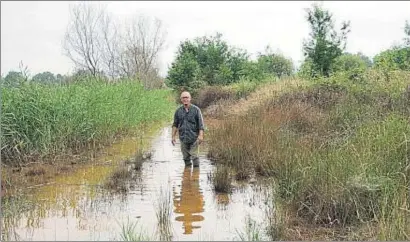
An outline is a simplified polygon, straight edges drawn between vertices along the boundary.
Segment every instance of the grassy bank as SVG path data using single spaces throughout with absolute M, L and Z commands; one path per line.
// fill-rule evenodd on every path
M 209 147 L 209 155 L 219 163 L 230 166 L 240 175 L 235 177 L 249 177 L 245 173 L 250 172 L 258 175 L 275 177 L 277 196 L 286 206 L 288 211 L 298 223 L 307 226 L 313 225 L 317 228 L 331 228 L 335 232 L 336 239 L 363 239 L 406 240 L 410 239 L 410 196 L 408 188 L 410 184 L 410 125 L 409 121 L 410 113 L 410 74 L 405 72 L 393 72 L 388 83 L 380 72 L 368 71 L 362 80 L 351 81 L 342 74 L 330 78 L 313 81 L 303 88 L 292 89 L 274 95 L 250 109 L 244 115 L 230 116 L 210 130 Z M 297 238 L 284 235 L 284 239 L 309 239 L 309 237 Z
M 272 78 L 260 81 L 252 81 L 245 79 L 235 83 L 228 85 L 221 85 L 207 86 L 203 87 L 196 91 L 192 92 L 192 102 L 196 105 L 202 109 L 206 108 L 212 105 L 218 105 L 218 101 L 226 101 L 228 100 L 233 101 L 237 101 L 240 99 L 245 99 L 253 92 L 257 89 L 265 84 L 274 82 L 278 79 L 272 77 Z M 176 98 L 177 102 L 179 102 L 179 92 Z
M 60 155 L 70 155 L 89 148 L 94 149 L 111 142 L 120 135 L 135 133 L 137 129 L 154 122 L 162 121 L 171 117 L 175 105 L 172 101 L 170 90 L 146 90 L 136 81 L 123 81 L 119 83 L 109 84 L 93 80 L 66 85 L 51 85 L 29 84 L 25 85 L 20 88 L 2 88 L 1 152 L 2 164 L 15 165 L 51 156 Z

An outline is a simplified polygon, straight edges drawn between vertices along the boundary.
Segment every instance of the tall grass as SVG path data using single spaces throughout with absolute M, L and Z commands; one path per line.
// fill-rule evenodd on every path
M 240 241 L 262 241 L 263 239 L 263 232 L 261 226 L 248 215 L 245 218 L 245 227 L 244 231 L 238 230 L 239 229 L 236 230 L 237 236 L 238 237 Z
M 152 90 L 145 90 L 139 82 L 127 80 L 112 84 L 96 80 L 86 80 L 86 81 L 65 85 L 44 85 L 32 83 L 16 88 L 8 88 L 2 87 L 1 152 L 1 158 L 4 163 L 11 163 L 15 161 L 26 161 L 30 158 L 36 158 L 54 154 L 66 154 L 73 153 L 88 147 L 96 147 L 111 142 L 117 135 L 128 134 L 136 131 L 144 125 L 168 119 L 172 116 L 172 111 L 175 104 L 169 99 L 171 91 L 162 89 Z
M 408 72 L 394 73 L 395 79 L 391 78 L 388 83 L 375 72 L 369 72 L 361 82 L 353 82 L 337 75 L 327 79 L 318 80 L 305 88 L 281 94 L 253 109 L 244 116 L 230 118 L 210 132 L 209 154 L 220 163 L 226 164 L 238 169 L 253 169 L 260 175 L 276 177 L 277 183 L 277 193 L 294 211 L 298 219 L 319 226 L 345 228 L 349 226 L 358 226 L 377 223 L 377 239 L 408 240 L 410 233 L 409 207 L 410 151 L 409 94 L 410 76 Z
M 127 223 L 121 225 L 121 233 L 119 234 L 121 241 L 171 241 L 173 238 L 172 223 L 171 219 L 172 213 L 172 208 L 171 193 L 169 188 L 164 189 L 161 187 L 156 201 L 155 201 L 154 205 L 157 221 L 157 228 L 155 232 L 151 236 L 147 236 L 143 227 L 137 228 L 138 222 L 131 222 L 127 221 Z
M 133 222 L 127 221 L 127 223 L 121 225 L 121 230 L 120 237 L 121 241 L 152 241 L 153 239 L 144 233 L 142 228 L 136 229 L 138 222 Z
M 284 208 L 282 208 L 282 204 L 279 197 L 278 198 L 274 192 L 267 197 L 266 206 L 264 210 L 265 214 L 265 224 L 266 234 L 270 240 L 275 241 L 282 240 L 282 238 L 285 238 L 285 229 L 288 225 L 286 219 L 286 212 Z M 276 189 L 273 187 L 273 191 Z
M 1 198 L 1 232 L 0 237 L 1 241 L 11 241 L 11 240 L 15 241 L 22 240 L 16 230 L 16 226 L 21 218 L 26 212 L 32 210 L 37 205 L 27 200 L 23 194 L 17 194 L 13 196 L 6 196 Z M 34 225 L 39 223 L 39 219 L 35 219 L 31 221 Z
M 215 192 L 226 193 L 230 193 L 232 189 L 231 178 L 231 176 L 230 171 L 228 166 L 218 164 L 215 168 L 213 172 L 209 172 L 208 175 L 208 179 L 212 182 L 213 188 Z
M 165 189 L 164 191 L 162 187 L 161 187 L 155 209 L 157 220 L 157 228 L 159 236 L 160 241 L 168 241 L 172 240 L 172 235 L 173 237 L 172 230 L 171 216 L 172 214 L 172 205 L 170 189 L 169 188 Z

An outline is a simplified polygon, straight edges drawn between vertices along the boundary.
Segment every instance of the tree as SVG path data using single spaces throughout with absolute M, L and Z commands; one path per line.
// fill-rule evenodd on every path
M 97 6 L 92 3 L 83 3 L 71 7 L 70 11 L 72 20 L 67 29 L 63 45 L 66 55 L 74 62 L 77 70 L 86 70 L 94 76 L 107 76 L 112 79 L 124 77 L 138 79 L 147 82 L 157 80 L 159 76 L 157 59 L 160 52 L 164 46 L 166 34 L 161 21 L 158 19 L 151 19 L 143 16 L 135 17 L 122 28 L 114 21 L 113 17 L 106 12 L 101 6 Z
M 61 83 L 63 83 L 66 79 L 67 77 L 60 74 L 57 74 L 56 77 L 56 82 Z
M 409 47 L 410 47 L 410 22 L 408 21 L 406 21 L 405 24 L 404 33 L 405 31 L 405 36 L 404 41 L 406 46 Z
M 358 52 L 357 55 L 359 57 L 364 61 L 365 64 L 366 62 L 366 66 L 370 68 L 370 66 L 371 68 L 373 64 L 371 58 L 367 56 L 361 52 Z
M 193 91 L 190 89 L 197 89 L 207 84 L 201 79 L 201 71 L 200 66 L 196 58 L 193 53 L 187 52 L 182 52 L 172 64 L 168 74 L 167 80 L 167 84 L 173 87 L 184 87 L 188 89 L 188 91 Z
M 367 68 L 368 67 L 366 62 L 362 59 L 362 57 L 357 54 L 353 54 L 347 53 L 342 55 L 335 59 L 334 64 L 333 62 L 332 70 L 336 72 L 342 72 L 346 73 L 349 79 L 352 80 L 354 79 L 357 80 L 362 78 L 364 73 Z
M 294 67 L 292 60 L 287 58 L 280 54 L 277 54 L 273 53 L 269 46 L 265 48 L 265 53 L 259 53 L 257 62 L 259 67 L 264 74 L 272 74 L 280 78 L 280 77 L 285 76 L 289 76 L 293 73 Z
M 102 50 L 103 44 L 102 23 L 105 19 L 106 12 L 102 9 L 97 9 L 89 3 L 83 2 L 70 7 L 71 20 L 66 31 L 63 47 L 67 56 L 73 61 L 77 69 L 87 69 L 93 76 L 97 76 L 101 70 L 102 64 Z
M 304 54 L 306 58 L 311 60 L 313 70 L 310 73 L 314 76 L 320 75 L 329 76 L 332 70 L 331 69 L 332 65 L 337 57 L 341 56 L 345 48 L 347 35 L 350 31 L 350 22 L 343 22 L 339 33 L 334 29 L 333 16 L 329 11 L 322 9 L 322 7 L 316 4 L 314 4 L 312 9 L 307 9 L 307 16 L 306 18 L 311 28 L 310 39 L 303 44 Z
M 22 73 L 22 72 L 13 71 L 9 71 L 7 75 L 5 76 L 3 81 L 5 86 L 11 86 L 15 87 L 19 85 L 20 83 L 24 82 L 24 77 Z
M 39 73 L 33 76 L 32 81 L 43 83 L 52 83 L 56 82 L 56 78 L 54 74 L 48 71 L 40 73 Z
M 174 87 L 180 87 L 183 85 L 189 88 L 199 87 L 206 84 L 211 85 L 223 85 L 235 82 L 245 75 L 249 57 L 245 51 L 231 47 L 222 38 L 222 34 L 218 33 L 214 36 L 205 36 L 197 38 L 193 40 L 187 40 L 180 43 L 175 61 L 171 64 L 166 81 L 169 86 Z
M 166 37 L 166 32 L 163 27 L 162 21 L 158 19 L 152 19 L 142 16 L 132 19 L 131 23 L 126 26 L 126 31 L 123 36 L 121 49 L 118 62 L 121 75 L 128 77 L 135 77 L 144 79 L 146 77 L 153 74 L 158 75 L 158 55 L 164 46 Z
M 254 81 L 259 81 L 267 77 L 268 76 L 266 72 L 265 74 L 257 61 L 247 61 L 247 62 L 243 64 L 242 69 L 240 72 L 241 76 L 249 80 Z
M 383 51 L 376 55 L 373 59 L 374 67 L 382 71 L 385 77 L 386 81 L 390 80 L 391 76 L 390 71 L 401 70 L 410 71 L 410 23 L 406 20 L 404 31 L 406 36 L 403 44 L 398 44 L 389 49 Z
M 7 75 L 5 76 L 3 80 L 2 80 L 4 85 L 10 87 L 17 87 L 23 84 L 28 82 L 30 77 L 28 66 L 25 66 L 22 61 L 19 64 L 19 71 L 9 71 Z
M 104 11 L 99 22 L 101 31 L 102 38 L 101 42 L 102 42 L 100 50 L 101 54 L 102 64 L 102 69 L 104 73 L 112 79 L 120 75 L 117 67 L 119 63 L 118 61 L 118 57 L 120 49 L 119 44 L 120 33 L 118 30 L 118 25 L 114 22 L 112 17 L 105 12 Z
M 374 57 L 374 66 L 383 70 L 387 72 L 387 71 L 396 70 L 410 70 L 410 47 L 394 47 L 394 48 L 387 50 L 381 52 Z

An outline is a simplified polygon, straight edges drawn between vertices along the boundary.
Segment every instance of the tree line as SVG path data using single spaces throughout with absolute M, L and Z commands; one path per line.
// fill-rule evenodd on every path
M 160 86 L 164 79 L 159 76 L 158 60 L 158 56 L 164 46 L 167 33 L 164 28 L 161 20 L 144 16 L 134 16 L 120 24 L 103 6 L 88 2 L 83 2 L 70 6 L 70 21 L 67 27 L 62 44 L 64 54 L 71 60 L 75 67 L 74 74 L 67 76 L 58 75 L 48 72 L 39 73 L 30 78 L 25 70 L 15 71 L 11 71 L 2 79 L 4 84 L 16 85 L 19 83 L 27 81 L 34 81 L 43 83 L 58 82 L 69 82 L 85 76 L 105 79 L 108 81 L 114 81 L 126 78 L 140 80 L 146 87 Z
M 359 78 L 367 68 L 378 68 L 386 71 L 397 70 L 410 70 L 410 23 L 406 20 L 404 29 L 405 35 L 403 43 L 381 52 L 372 59 L 360 52 L 354 54 L 346 52 L 347 37 L 351 30 L 351 25 L 349 21 L 344 21 L 339 28 L 335 28 L 333 15 L 319 4 L 313 4 L 311 8 L 307 9 L 305 18 L 309 25 L 310 29 L 309 37 L 303 41 L 303 49 L 304 59 L 300 68 L 296 69 L 291 59 L 277 53 L 272 52 L 270 48 L 265 49 L 265 53 L 259 53 L 255 61 L 251 60 L 245 50 L 238 50 L 230 46 L 222 38 L 221 33 L 215 36 L 198 38 L 182 42 L 179 47 L 176 58 L 168 72 L 166 83 L 173 87 L 182 87 L 188 89 L 197 89 L 204 85 L 225 84 L 236 82 L 242 79 L 259 80 L 271 76 L 278 77 L 294 75 L 306 78 L 328 77 L 336 72 L 345 71 L 350 79 Z
M 387 72 L 393 70 L 410 70 L 410 22 L 406 21 L 404 27 L 404 37 L 401 43 L 379 53 L 372 59 L 360 52 L 354 54 L 345 52 L 348 35 L 352 29 L 349 21 L 344 21 L 339 28 L 335 28 L 333 15 L 319 4 L 315 3 L 311 8 L 307 9 L 305 18 L 311 28 L 308 38 L 303 41 L 303 48 L 304 60 L 300 67 L 296 69 L 292 59 L 275 52 L 267 45 L 263 53 L 257 53 L 257 60 L 251 60 L 250 55 L 246 50 L 236 48 L 228 44 L 221 33 L 183 41 L 179 44 L 176 56 L 169 69 L 165 82 L 170 87 L 174 88 L 197 89 L 206 85 L 227 85 L 244 79 L 255 81 L 273 77 L 296 75 L 307 78 L 327 77 L 338 71 L 348 72 L 349 78 L 358 78 L 368 68 L 377 68 Z M 160 19 L 141 16 L 135 16 L 121 25 L 104 8 L 85 2 L 70 6 L 71 20 L 67 28 L 63 44 L 64 53 L 69 57 L 75 66 L 76 70 L 72 76 L 55 75 L 49 72 L 38 73 L 30 80 L 45 83 L 61 82 L 80 79 L 83 75 L 104 78 L 112 82 L 124 78 L 139 80 L 146 86 L 162 86 L 164 81 L 158 74 L 158 54 L 163 50 L 167 34 Z M 18 72 L 12 71 L 3 79 L 4 83 L 16 83 L 16 79 L 25 81 L 29 79 L 23 69 Z

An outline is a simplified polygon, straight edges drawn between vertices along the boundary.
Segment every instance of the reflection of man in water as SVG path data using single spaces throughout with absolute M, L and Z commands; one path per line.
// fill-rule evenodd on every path
M 183 221 L 184 234 L 192 234 L 192 230 L 196 228 L 200 228 L 200 226 L 193 226 L 192 223 L 195 222 L 203 221 L 204 217 L 196 213 L 202 213 L 204 210 L 204 205 L 203 196 L 199 188 L 199 168 L 194 167 L 192 173 L 190 167 L 186 167 L 184 170 L 182 180 L 181 192 L 179 196 L 174 193 L 174 199 L 175 213 L 184 215 L 176 217 L 177 221 Z

